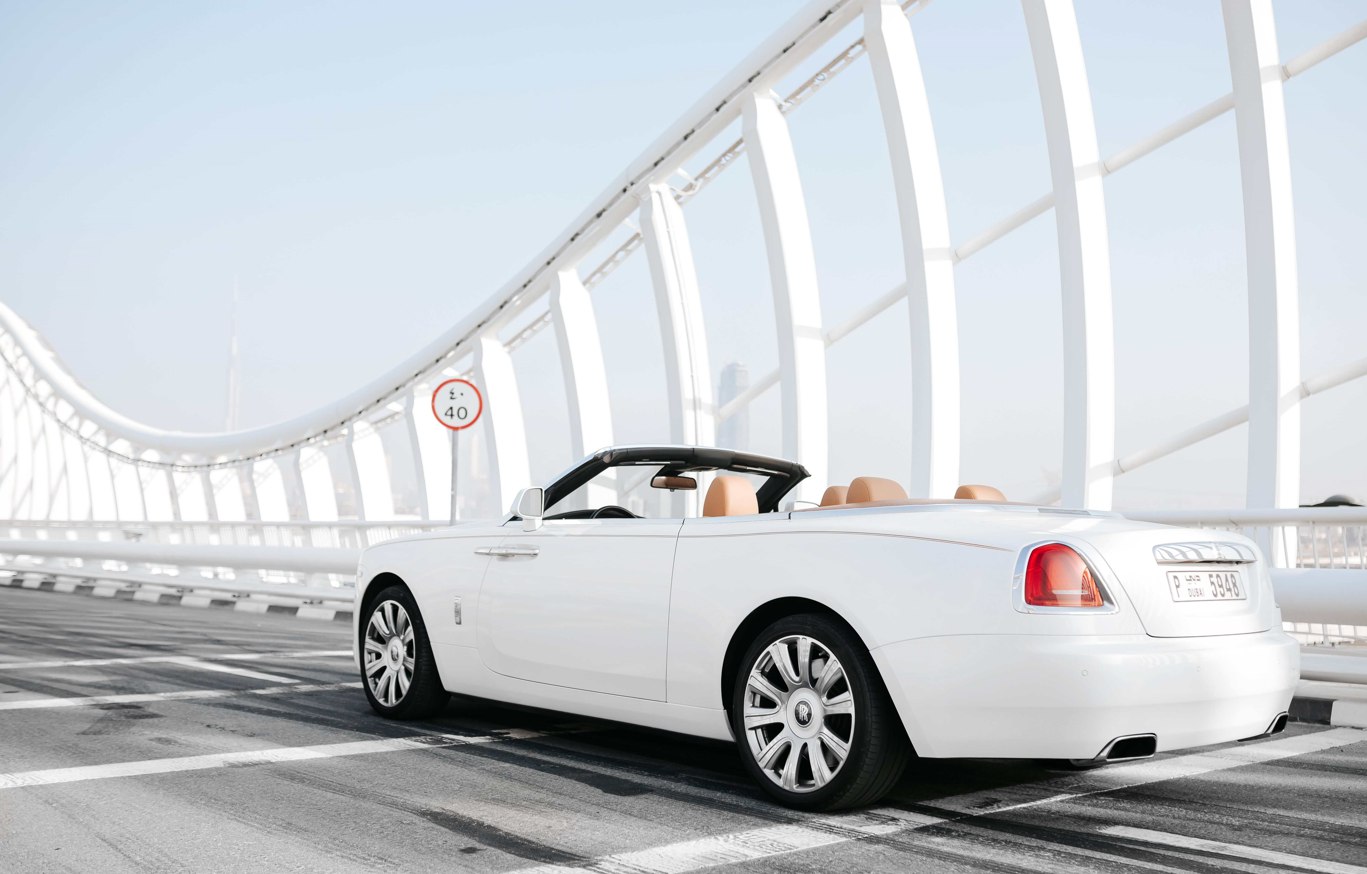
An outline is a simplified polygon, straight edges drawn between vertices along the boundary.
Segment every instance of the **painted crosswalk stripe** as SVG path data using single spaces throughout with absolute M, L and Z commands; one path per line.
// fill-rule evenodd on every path
M 359 741 L 296 747 L 283 747 L 192 756 L 0 774 L 0 791 L 32 787 L 126 777 L 132 777 L 255 765 L 263 765 L 499 742 L 540 737 L 561 732 L 512 729 L 485 735 L 433 734 L 391 739 Z
M 1267 762 L 1367 741 L 1367 733 L 1353 729 L 1332 729 L 1327 731 L 1202 753 L 1132 763 L 1063 778 L 958 795 L 927 802 L 920 806 L 943 812 L 943 816 L 917 814 L 889 807 L 719 835 L 607 856 L 576 866 L 547 865 L 521 869 L 513 874 L 559 874 L 588 871 L 597 874 L 681 874 L 720 865 L 771 857 L 861 839 L 1071 800 L 1170 779 L 1193 776 L 1261 762 Z
M 202 689 L 162 692 L 73 697 L 53 697 L 0 702 L 0 710 L 26 710 L 143 703 L 162 701 L 201 700 L 250 695 L 275 695 L 333 691 L 360 688 L 360 682 L 346 682 L 325 684 L 299 684 L 251 689 L 227 690 L 206 690 Z
M 1253 862 L 1262 862 L 1302 871 L 1319 872 L 1323 874 L 1367 874 L 1367 868 L 1244 845 L 1191 837 L 1184 835 L 1118 825 L 1101 829 L 1103 834 L 1168 847 L 1178 847 L 1199 852 L 1216 854 Z
M 321 659 L 351 657 L 351 650 L 335 650 L 292 651 L 257 653 L 232 653 L 189 656 L 183 655 L 164 655 L 152 656 L 33 661 L 25 662 L 0 662 L 0 671 L 77 667 L 114 666 L 129 664 L 148 664 L 172 662 L 187 658 L 203 662 L 232 661 L 268 661 L 294 659 Z

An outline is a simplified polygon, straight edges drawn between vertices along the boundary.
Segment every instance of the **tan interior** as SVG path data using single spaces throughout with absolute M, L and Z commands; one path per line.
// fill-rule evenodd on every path
M 849 486 L 846 497 L 846 504 L 864 504 L 875 502 L 905 500 L 909 497 L 904 488 L 894 480 L 877 477 L 856 477 Z
M 821 507 L 826 507 L 845 504 L 847 500 L 848 487 L 844 486 L 832 485 L 827 488 L 821 497 L 820 504 Z
M 991 486 L 978 484 L 966 484 L 958 487 L 954 496 L 955 500 L 973 500 L 997 502 L 1006 502 L 1006 498 L 1001 491 Z
M 749 481 L 741 477 L 718 475 L 714 479 L 707 492 L 703 508 L 703 517 L 754 515 L 759 512 L 756 493 Z

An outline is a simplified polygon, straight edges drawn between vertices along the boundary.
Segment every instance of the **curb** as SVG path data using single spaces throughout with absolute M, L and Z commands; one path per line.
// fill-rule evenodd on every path
M 1288 710 L 1290 721 L 1305 723 L 1344 727 L 1367 728 L 1367 701 L 1305 697 L 1294 697 Z
M 0 578 L 0 587 L 16 588 L 99 597 L 155 604 L 230 610 L 247 613 L 292 616 L 303 619 L 344 622 L 352 622 L 353 610 L 306 604 L 294 605 L 275 603 L 244 597 L 235 597 L 214 594 L 179 593 L 171 591 L 160 592 L 119 582 L 61 581 L 50 578 L 32 578 L 19 575 L 12 575 L 7 578 Z

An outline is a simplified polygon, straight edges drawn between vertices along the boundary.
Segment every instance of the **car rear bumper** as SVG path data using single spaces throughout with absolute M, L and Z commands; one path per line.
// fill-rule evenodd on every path
M 1100 636 L 953 636 L 904 641 L 873 650 L 873 656 L 919 755 L 930 757 L 1093 759 L 1116 737 L 1155 734 L 1159 751 L 1233 741 L 1262 734 L 1289 705 L 1299 674 L 1299 645 L 1279 629 L 1259 633 L 1213 637 L 1155 638 L 1142 635 Z

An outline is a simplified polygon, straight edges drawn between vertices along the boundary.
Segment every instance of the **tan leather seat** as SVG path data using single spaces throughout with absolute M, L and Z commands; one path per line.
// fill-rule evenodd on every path
M 832 485 L 827 488 L 823 494 L 820 501 L 820 506 L 825 507 L 845 504 L 847 500 L 848 487 L 844 486 Z
M 908 496 L 904 488 L 895 481 L 889 479 L 877 477 L 856 477 L 850 484 L 846 497 L 846 504 L 860 504 L 883 501 L 899 501 L 906 500 Z
M 754 515 L 759 512 L 756 493 L 749 481 L 741 477 L 734 476 L 718 475 L 714 479 L 706 495 L 703 510 L 703 517 Z
M 954 496 L 955 500 L 973 500 L 999 502 L 1007 502 L 1004 494 L 999 490 L 991 486 L 976 484 L 966 484 L 958 487 Z

